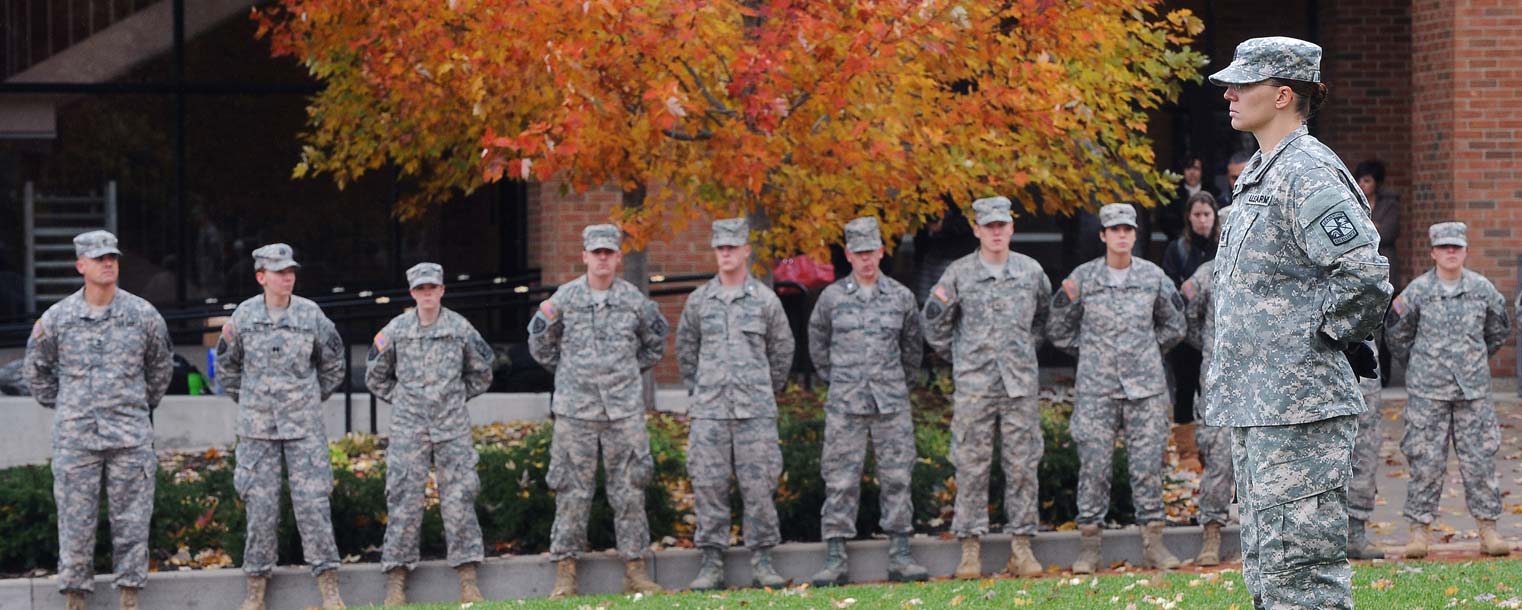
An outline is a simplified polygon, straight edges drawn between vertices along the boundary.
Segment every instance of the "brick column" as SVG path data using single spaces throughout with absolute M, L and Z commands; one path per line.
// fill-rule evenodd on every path
M 1469 225 L 1469 267 L 1489 277 L 1509 302 L 1517 296 L 1516 258 L 1522 251 L 1522 104 L 1522 60 L 1522 4 L 1512 0 L 1412 0 L 1412 132 L 1413 204 L 1407 209 L 1406 266 L 1410 273 L 1420 272 L 1432 267 L 1426 229 L 1429 224 L 1453 219 Z M 1512 376 L 1517 359 L 1513 340 L 1491 363 L 1494 373 Z

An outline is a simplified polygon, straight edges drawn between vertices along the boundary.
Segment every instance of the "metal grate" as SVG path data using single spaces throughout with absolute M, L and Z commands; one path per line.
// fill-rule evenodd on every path
M 0 0 L 0 59 L 1 80 L 6 80 L 151 5 L 170 0 Z

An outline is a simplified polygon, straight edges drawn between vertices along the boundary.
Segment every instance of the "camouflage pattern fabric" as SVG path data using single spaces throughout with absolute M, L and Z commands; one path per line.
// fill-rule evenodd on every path
M 415 312 L 406 312 L 394 318 L 375 336 L 367 359 L 366 384 L 371 393 L 392 405 L 391 434 L 393 438 L 404 435 L 434 443 L 470 435 L 470 415 L 464 403 L 488 390 L 493 378 L 493 351 L 469 320 L 444 307 L 433 324 L 422 326 Z
M 1109 508 L 1113 455 L 1117 436 L 1122 428 L 1128 456 L 1128 468 L 1138 524 L 1166 519 L 1162 499 L 1162 467 L 1169 434 L 1169 403 L 1165 393 L 1137 400 L 1077 394 L 1069 425 L 1071 436 L 1078 448 L 1080 469 L 1077 493 L 1078 525 L 1103 524 Z
M 45 311 L 33 327 L 23 364 L 23 376 L 38 404 L 55 410 L 52 437 L 53 447 L 96 450 L 136 447 L 152 444 L 153 434 L 148 411 L 158 405 L 166 391 L 172 375 L 172 347 L 164 320 L 148 302 L 119 288 L 104 314 L 92 314 L 81 289 Z
M 309 436 L 304 438 L 285 440 L 240 438 L 235 453 L 234 487 L 246 505 L 247 529 L 243 568 L 249 576 L 268 576 L 276 565 L 281 466 L 282 456 L 287 471 L 295 517 L 302 544 L 304 561 L 309 564 L 314 575 L 339 567 L 340 558 L 333 534 L 329 496 L 333 485 L 328 447 L 324 436 Z
M 1377 253 L 1378 237 L 1368 215 L 1369 207 L 1350 173 L 1333 152 L 1307 133 L 1303 125 L 1285 138 L 1271 154 L 1255 153 L 1238 181 L 1214 266 L 1215 352 L 1205 385 L 1210 393 L 1205 412 L 1206 424 L 1221 426 L 1272 426 L 1310 422 L 1363 412 L 1366 408 L 1342 347 L 1370 336 L 1378 326 L 1391 296 L 1387 261 Z
M 551 533 L 550 558 L 555 561 L 576 556 L 586 550 L 588 544 L 586 531 L 594 492 L 600 446 L 609 503 L 613 509 L 617 551 L 625 561 L 644 557 L 650 541 L 649 527 L 645 510 L 645 488 L 653 476 L 654 468 L 644 413 L 640 412 L 630 416 L 610 421 L 555 417 L 554 422 L 550 465 L 546 477 L 546 485 L 556 492 L 556 513 Z
M 1243 577 L 1254 597 L 1255 607 L 1269 610 L 1311 608 L 1352 610 L 1351 567 L 1345 556 L 1348 534 L 1346 489 L 1357 425 L 1354 416 L 1342 416 L 1304 424 L 1231 428 L 1241 526 L 1240 535 L 1243 558 Z
M 745 419 L 693 418 L 690 423 L 687 467 L 692 483 L 697 524 L 693 540 L 695 546 L 725 549 L 729 546 L 731 518 L 730 488 L 732 475 L 740 490 L 744 508 L 742 528 L 745 546 L 753 550 L 773 547 L 781 541 L 774 497 L 783 465 L 775 417 L 758 417 Z
M 822 538 L 855 538 L 863 468 L 869 440 L 874 451 L 881 512 L 879 525 L 884 534 L 909 536 L 913 531 L 913 512 L 910 483 L 916 454 L 911 413 L 907 409 L 896 412 L 864 415 L 827 411 L 825 437 L 821 459 L 821 474 L 827 491 L 821 514 Z
M 1511 334 L 1511 321 L 1507 311 L 1505 299 L 1488 279 L 1478 273 L 1465 269 L 1454 293 L 1446 293 L 1433 270 L 1414 279 L 1391 305 L 1386 316 L 1386 341 L 1394 357 L 1408 362 L 1406 386 L 1410 394 L 1438 401 L 1470 401 L 1488 397 L 1490 389 L 1489 357 L 1498 351 Z
M 453 566 L 482 562 L 484 558 L 482 534 L 475 508 L 475 501 L 481 486 L 476 469 L 478 455 L 469 436 L 440 441 L 422 441 L 411 435 L 392 436 L 386 451 L 386 490 L 388 517 L 382 552 L 382 571 L 401 567 L 411 571 L 419 560 L 425 491 L 431 462 L 434 467 L 445 536 L 448 563 Z
M 59 509 L 58 522 L 59 546 L 58 584 L 60 591 L 92 591 L 101 480 L 104 472 L 112 544 L 115 588 L 143 588 L 147 583 L 150 524 L 153 508 L 157 462 L 151 444 L 133 447 L 99 450 L 56 447 L 52 464 L 55 501 Z
M 1197 501 L 1199 524 L 1213 523 L 1224 524 L 1230 523 L 1230 508 L 1235 492 L 1230 427 L 1210 426 L 1203 420 L 1204 405 L 1211 393 L 1203 386 L 1194 407 L 1196 445 L 1203 465 Z M 1201 376 L 1203 384 L 1212 359 L 1214 343 L 1213 261 L 1205 261 L 1179 289 L 1186 302 L 1184 313 L 1188 327 L 1184 341 L 1200 350 L 1202 355 Z
M 678 362 L 684 383 L 693 398 L 689 413 L 694 418 L 719 419 L 776 418 L 775 393 L 785 387 L 794 354 L 795 341 L 780 301 L 771 290 L 752 277 L 747 277 L 734 295 L 727 294 L 716 276 L 689 295 L 680 318 L 676 343 Z
M 1360 381 L 1360 387 L 1368 410 L 1356 416 L 1357 428 L 1352 456 L 1353 460 L 1351 475 L 1348 485 L 1348 513 L 1351 518 L 1367 521 L 1371 519 L 1376 504 L 1377 476 L 1379 461 L 1379 451 L 1382 440 L 1378 431 L 1382 402 L 1380 395 L 1381 386 L 1379 379 L 1365 379 Z
M 982 536 L 989 532 L 989 480 L 993 456 L 994 438 L 997 433 L 1001 446 L 1001 463 L 1005 479 L 1004 507 L 1007 520 L 1003 531 L 1016 535 L 1034 535 L 1039 527 L 1037 505 L 1039 493 L 1038 465 L 1044 449 L 1037 396 L 1032 395 L 1015 398 L 1001 397 L 970 397 L 958 391 L 954 395 L 950 459 L 956 470 L 957 491 L 954 506 L 955 510 L 951 530 L 958 537 Z
M 1410 477 L 1403 514 L 1412 521 L 1430 525 L 1434 519 L 1441 497 L 1444 475 L 1448 461 L 1448 448 L 1451 443 L 1459 459 L 1459 468 L 1469 511 L 1477 520 L 1497 520 L 1503 509 L 1496 466 L 1494 458 L 1500 446 L 1501 435 L 1494 407 L 1488 398 L 1448 401 L 1431 399 L 1411 393 L 1405 409 L 1405 432 L 1400 446 L 1409 463 Z
M 1038 388 L 1036 352 L 1045 336 L 1051 288 L 1049 279 L 1035 260 L 1011 251 L 1002 273 L 996 277 L 981 262 L 977 251 L 952 263 L 926 299 L 923 309 L 924 330 L 927 342 L 941 357 L 952 362 L 956 395 L 970 397 L 1020 397 L 1036 395 Z
M 1250 39 L 1241 43 L 1236 47 L 1233 61 L 1224 69 L 1211 75 L 1209 80 L 1216 85 L 1257 83 L 1272 78 L 1292 80 L 1316 83 L 1321 81 L 1319 67 L 1323 52 L 1320 46 L 1306 41 L 1287 37 L 1276 36 Z
M 817 300 L 809 322 L 809 351 L 817 373 L 830 385 L 825 407 L 828 411 L 861 415 L 907 411 L 910 407 L 908 392 L 910 383 L 917 381 L 923 354 L 923 340 L 918 312 L 912 292 L 896 281 L 884 275 L 869 294 L 851 277 L 839 280 L 824 289 Z
M 664 355 L 668 324 L 655 303 L 626 280 L 615 279 L 603 304 L 599 305 L 584 275 L 563 285 L 539 307 L 529 325 L 529 346 L 532 357 L 554 375 L 555 385 L 551 408 L 554 415 L 585 420 L 609 421 L 623 419 L 643 412 L 642 373 L 654 367 Z
M 1105 258 L 1099 258 L 1079 266 L 1053 295 L 1047 333 L 1054 345 L 1078 357 L 1076 394 L 1136 401 L 1163 393 L 1167 390 L 1162 356 L 1184 338 L 1187 327 L 1183 313 L 1184 301 L 1160 267 L 1142 259 L 1133 259 L 1122 285 L 1110 285 Z
M 311 437 L 326 438 L 320 405 L 342 384 L 347 351 L 333 324 L 314 302 L 298 296 L 292 296 L 285 316 L 277 322 L 270 318 L 262 294 L 242 301 L 224 327 L 216 349 L 217 380 L 227 395 L 239 405 L 239 438 L 287 440 Z

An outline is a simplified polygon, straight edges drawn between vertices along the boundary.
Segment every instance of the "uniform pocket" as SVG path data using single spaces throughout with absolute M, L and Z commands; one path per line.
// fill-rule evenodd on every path
M 1263 467 L 1254 475 L 1253 504 L 1261 528 L 1257 536 L 1262 542 L 1264 573 L 1288 572 L 1309 566 L 1338 561 L 1344 558 L 1347 539 L 1346 520 L 1346 464 L 1332 466 L 1324 456 L 1315 456 Z

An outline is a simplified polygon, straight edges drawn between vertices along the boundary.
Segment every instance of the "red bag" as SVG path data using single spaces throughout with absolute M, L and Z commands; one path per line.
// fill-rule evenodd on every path
M 834 269 L 832 265 L 820 263 L 805 255 L 800 255 L 777 262 L 773 272 L 774 280 L 778 282 L 792 282 L 801 285 L 810 290 L 820 290 L 827 286 L 835 280 Z

